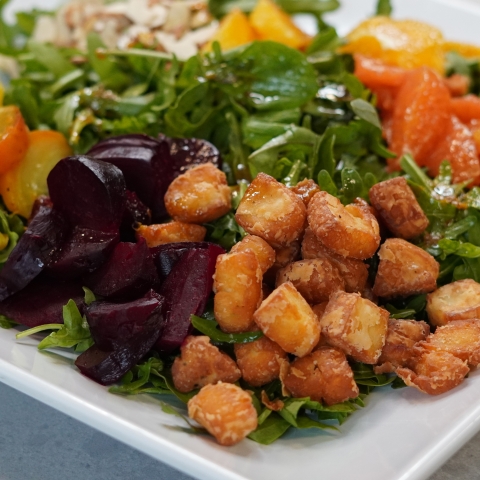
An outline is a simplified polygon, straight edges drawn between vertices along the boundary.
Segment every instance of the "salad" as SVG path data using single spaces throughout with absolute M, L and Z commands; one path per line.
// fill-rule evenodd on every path
M 480 362 L 480 326 L 478 318 L 480 283 L 479 189 L 480 163 L 479 48 L 445 41 L 438 30 L 417 22 L 391 20 L 389 2 L 379 1 L 376 14 L 342 40 L 321 16 L 338 6 L 335 0 L 208 2 L 211 38 L 197 36 L 194 55 L 184 59 L 160 40 L 169 21 L 142 26 L 144 35 L 124 43 L 124 31 L 109 45 L 96 21 L 105 14 L 99 1 L 92 14 L 96 20 L 70 37 L 69 44 L 41 36 L 41 23 L 58 22 L 64 11 L 20 13 L 15 25 L 1 24 L 0 52 L 9 72 L 0 110 L 0 191 L 4 204 L 0 216 L 0 324 L 4 329 L 24 325 L 17 338 L 48 331 L 38 348 L 69 348 L 79 353 L 75 365 L 84 374 L 118 394 L 174 395 L 187 404 L 192 431 L 208 431 L 224 446 L 249 438 L 268 445 L 293 428 L 334 429 L 365 403 L 372 388 L 410 386 L 435 396 L 457 387 Z M 311 38 L 297 27 L 289 14 L 301 12 L 316 15 L 319 33 Z M 120 22 L 129 33 L 137 27 L 126 4 L 109 4 L 108 11 L 124 17 Z M 204 27 L 191 22 L 176 33 L 178 40 Z M 152 2 L 166 11 L 189 2 Z

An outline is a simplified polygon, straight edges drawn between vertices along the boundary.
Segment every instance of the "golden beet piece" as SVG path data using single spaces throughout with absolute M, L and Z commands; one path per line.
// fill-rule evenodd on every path
M 227 355 L 210 343 L 209 337 L 205 336 L 189 336 L 185 340 L 181 347 L 181 356 L 176 358 L 172 367 L 172 375 L 175 388 L 181 392 L 186 393 L 209 384 L 214 384 L 220 381 L 224 382 L 233 383 L 237 381 L 241 377 L 241 373 L 235 362 Z
M 480 318 L 480 284 L 471 279 L 467 279 L 454 282 L 441 287 L 427 296 L 427 304 L 426 309 L 430 323 L 436 326 L 446 325 L 449 321 L 462 320 L 474 318 Z
M 277 275 L 276 285 L 277 287 L 286 282 L 291 282 L 300 293 L 310 304 L 314 304 L 327 301 L 332 293 L 345 290 L 345 283 L 337 268 L 328 259 L 319 259 L 303 260 L 292 263 L 279 271 Z
M 411 295 L 431 292 L 436 289 L 436 283 L 439 273 L 439 265 L 431 255 L 422 249 L 404 240 L 396 238 L 387 239 L 380 249 L 378 255 L 380 259 L 377 274 L 373 288 L 373 293 L 378 296 L 386 298 L 399 297 L 406 297 Z
M 302 357 L 309 354 L 318 343 L 320 336 L 320 325 L 316 316 L 306 301 L 289 281 L 278 287 L 263 302 L 252 318 L 265 335 L 280 346 L 286 352 Z
M 339 199 L 323 191 L 314 195 L 308 206 L 308 222 L 313 232 L 325 246 L 343 257 L 349 257 L 361 260 L 368 259 L 374 255 L 380 244 L 379 226 L 376 218 L 365 209 L 355 205 L 343 206 Z
M 148 247 L 154 247 L 168 243 L 183 242 L 202 242 L 206 235 L 207 230 L 204 226 L 189 223 L 185 223 L 176 221 L 169 222 L 171 223 L 148 225 L 141 225 L 136 231 L 137 238 L 142 237 L 146 240 Z
M 263 337 L 258 340 L 249 343 L 241 344 L 235 344 L 234 349 L 237 362 L 242 374 L 242 378 L 252 386 L 257 387 L 264 385 L 278 378 L 280 373 L 280 361 L 287 358 L 286 352 L 277 344 L 266 337 Z
M 262 297 L 262 275 L 256 255 L 250 250 L 221 255 L 217 258 L 213 289 L 215 293 L 214 300 L 214 309 L 215 317 L 223 331 L 230 333 L 235 333 L 249 331 L 254 327 L 253 314 L 260 304 Z
M 428 219 L 419 204 L 413 192 L 404 177 L 397 177 L 377 184 L 372 187 L 369 192 L 370 201 L 379 214 L 390 231 L 396 236 L 407 240 L 415 237 L 421 234 L 427 227 L 429 223 Z
M 332 295 L 325 311 L 320 321 L 322 334 L 330 345 L 337 347 L 357 361 L 369 364 L 375 364 L 380 356 L 385 342 L 387 332 L 389 313 L 368 300 L 363 298 L 358 294 L 352 293 L 338 292 Z
M 413 347 L 419 342 L 426 339 L 430 332 L 430 326 L 422 321 L 389 319 L 386 340 L 382 353 L 378 361 L 378 366 L 374 368 L 376 373 L 389 373 L 394 372 L 396 367 L 401 367 L 408 366 L 414 356 L 414 352 Z
M 302 243 L 302 257 L 305 259 L 311 259 L 316 258 L 328 260 L 337 268 L 345 283 L 345 291 L 350 293 L 361 292 L 365 289 L 368 277 L 368 266 L 360 260 L 344 257 L 335 253 L 331 250 L 325 247 L 312 231 L 310 227 L 307 227 Z
M 263 274 L 272 267 L 275 262 L 276 254 L 275 256 L 275 251 L 266 241 L 259 237 L 254 235 L 247 235 L 231 249 L 231 253 L 240 251 L 251 250 L 256 256 L 261 270 Z
M 287 374 L 283 379 L 283 384 L 294 398 L 310 397 L 313 401 L 323 402 L 327 405 L 333 405 L 358 396 L 360 391 L 354 380 L 353 373 L 344 353 L 334 348 L 328 347 L 321 347 L 305 357 L 297 359 L 291 364 Z
M 426 351 L 419 356 L 412 368 L 397 368 L 396 373 L 408 385 L 416 388 L 421 391 L 430 395 L 437 395 L 442 394 L 452 389 L 460 384 L 468 373 L 469 369 L 466 362 L 461 360 L 448 352 L 438 351 Z
M 243 227 L 248 233 L 261 237 L 274 247 L 284 246 L 300 238 L 305 228 L 306 209 L 302 200 L 288 188 L 267 174 L 260 173 L 250 185 L 240 203 L 235 217 L 239 225 Z
M 472 367 L 477 367 L 480 363 L 480 320 L 476 319 L 462 320 L 452 322 L 442 327 L 437 328 L 434 334 L 427 337 L 426 341 L 421 342 L 419 346 L 427 350 L 445 351 L 468 363 Z
M 231 208 L 231 191 L 228 186 L 225 174 L 211 163 L 206 163 L 190 169 L 186 172 L 175 179 L 170 185 L 165 195 L 165 206 L 170 216 L 179 221 L 189 223 L 203 223 L 215 220 L 229 212 Z
M 320 192 L 320 187 L 311 179 L 304 179 L 295 186 L 290 189 L 301 198 L 307 208 L 310 201 L 316 193 Z
M 199 393 L 188 401 L 188 415 L 206 429 L 221 445 L 230 446 L 238 443 L 257 428 L 257 414 L 252 402 L 250 394 L 233 384 L 220 382 L 215 385 L 208 385 L 202 388 Z

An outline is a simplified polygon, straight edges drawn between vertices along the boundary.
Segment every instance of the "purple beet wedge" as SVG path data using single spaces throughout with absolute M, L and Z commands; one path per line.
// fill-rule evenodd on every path
M 137 193 L 127 190 L 127 199 L 126 206 L 122 220 L 121 230 L 121 240 L 127 242 L 135 242 L 136 240 L 135 229 L 140 225 L 151 225 L 151 210 L 138 198 Z
M 0 273 L 0 302 L 23 289 L 31 282 L 48 266 L 53 262 L 56 253 L 61 248 L 69 230 L 69 225 L 62 214 L 49 206 L 40 206 L 37 213 L 30 223 L 28 228 L 12 252 Z
M 186 337 L 191 333 L 193 328 L 190 320 L 191 314 L 198 315 L 203 314 L 207 302 L 212 290 L 214 272 L 217 256 L 226 252 L 221 247 L 212 244 L 206 249 L 192 249 L 187 251 L 175 265 L 159 291 L 166 299 L 166 321 L 164 330 L 155 347 L 161 354 L 169 354 L 176 350 L 183 342 Z

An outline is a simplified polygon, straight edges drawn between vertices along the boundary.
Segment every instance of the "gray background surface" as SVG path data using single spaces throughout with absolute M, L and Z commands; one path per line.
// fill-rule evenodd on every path
M 0 480 L 181 480 L 190 480 L 191 478 L 35 400 L 5 385 L 0 382 Z M 471 480 L 480 479 L 480 433 L 451 459 L 435 474 L 428 480 Z

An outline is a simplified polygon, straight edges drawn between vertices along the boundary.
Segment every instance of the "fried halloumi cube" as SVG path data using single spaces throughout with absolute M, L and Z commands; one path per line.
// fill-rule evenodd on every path
M 165 204 L 168 214 L 177 221 L 188 223 L 203 223 L 212 221 L 228 213 L 231 208 L 231 191 L 228 185 L 225 174 L 211 163 L 206 163 L 192 168 L 172 181 L 165 195 Z
M 316 193 L 320 192 L 319 186 L 311 179 L 305 179 L 301 181 L 296 185 L 290 189 L 301 198 L 307 208 L 310 201 Z
M 353 372 L 347 361 L 344 353 L 334 348 L 323 346 L 305 357 L 294 360 L 290 365 L 287 372 L 282 379 L 284 386 L 294 398 L 308 397 L 312 400 L 331 405 L 346 401 L 359 395 L 359 389 L 354 379 Z
M 306 221 L 306 209 L 302 200 L 287 187 L 267 174 L 259 173 L 248 188 L 238 207 L 235 217 L 239 225 L 243 227 L 248 233 L 261 237 L 274 247 L 281 247 L 299 239 L 303 233 Z
M 254 235 L 247 235 L 239 242 L 232 247 L 231 252 L 232 253 L 249 249 L 253 251 L 257 257 L 258 262 L 263 275 L 274 265 L 276 257 L 275 251 L 266 241 L 259 237 Z
M 369 192 L 370 200 L 373 206 L 379 214 L 387 227 L 395 236 L 408 240 L 420 235 L 427 227 L 429 223 L 428 219 L 419 204 L 412 190 L 404 177 L 397 177 L 392 179 L 378 183 L 371 188 Z
M 410 365 L 411 360 L 415 357 L 414 346 L 419 342 L 426 339 L 430 332 L 430 328 L 428 324 L 422 321 L 389 319 L 386 340 L 382 353 L 378 361 L 378 365 L 374 371 L 379 374 L 394 372 L 397 367 L 402 367 Z
M 345 283 L 337 268 L 330 262 L 326 259 L 319 259 L 303 260 L 292 263 L 280 270 L 277 274 L 276 287 L 286 282 L 291 282 L 304 298 L 311 304 L 321 303 L 328 300 L 332 293 L 345 290 Z
M 430 395 L 437 395 L 442 394 L 458 386 L 469 372 L 469 368 L 466 361 L 463 361 L 451 354 L 443 351 L 425 351 L 418 356 L 411 368 L 401 367 L 396 369 L 396 374 L 408 385 L 416 388 L 421 391 Z
M 257 325 L 267 337 L 278 344 L 285 351 L 300 357 L 308 355 L 319 342 L 320 334 L 320 325 L 317 317 L 306 301 L 291 283 L 287 282 L 279 286 L 265 299 L 253 317 Z
M 188 336 L 183 343 L 180 349 L 181 355 L 175 358 L 172 368 L 172 376 L 175 388 L 181 392 L 186 393 L 209 384 L 214 384 L 220 381 L 224 382 L 233 383 L 241 378 L 241 373 L 234 360 L 210 343 L 209 337 L 205 336 Z
M 416 294 L 429 293 L 436 289 L 436 283 L 439 273 L 439 265 L 429 253 L 405 240 L 396 238 L 386 240 L 380 249 L 378 255 L 380 259 L 377 274 L 373 288 L 373 293 L 378 296 L 386 298 L 399 297 L 405 297 Z
M 183 242 L 202 242 L 205 238 L 207 232 L 206 228 L 200 225 L 175 221 L 163 224 L 141 225 L 136 231 L 137 238 L 141 237 L 145 238 L 148 247 L 151 248 L 168 243 Z
M 262 274 L 257 257 L 253 251 L 247 250 L 221 255 L 217 257 L 213 288 L 214 294 L 214 312 L 216 320 L 223 331 L 229 333 L 236 333 L 250 331 L 254 326 L 253 315 L 260 304 L 262 299 Z
M 242 378 L 248 383 L 254 387 L 258 387 L 266 384 L 278 378 L 280 373 L 280 362 L 287 359 L 287 353 L 276 343 L 265 336 L 255 341 L 243 344 L 235 344 L 234 348 L 237 364 L 242 373 Z
M 354 205 L 343 206 L 339 199 L 326 192 L 322 191 L 315 194 L 308 206 L 308 222 L 313 232 L 325 246 L 341 256 L 364 260 L 373 256 L 380 245 L 379 225 L 375 217 L 364 208 Z
M 345 291 L 351 293 L 362 292 L 365 288 L 368 277 L 368 266 L 360 260 L 343 257 L 326 248 L 313 232 L 310 227 L 307 227 L 302 243 L 302 257 L 305 259 L 312 259 L 316 258 L 323 259 L 328 259 L 337 268 L 345 282 Z
M 275 285 L 277 272 L 291 263 L 300 259 L 300 248 L 301 250 L 300 242 L 296 241 L 283 247 L 275 248 L 275 261 L 273 265 L 264 275 L 264 281 L 269 284 L 273 286 Z
M 253 404 L 250 394 L 235 385 L 221 382 L 214 385 L 208 385 L 202 388 L 199 393 L 188 401 L 188 413 L 190 417 L 204 427 L 221 445 L 230 446 L 239 442 L 256 429 L 258 424 L 257 413 Z
M 475 318 L 480 318 L 480 284 L 471 279 L 467 279 L 454 282 L 441 287 L 427 296 L 427 304 L 426 309 L 430 322 L 436 326 L 440 326 L 445 325 L 451 321 Z
M 338 292 L 331 296 L 326 309 L 320 321 L 322 333 L 328 343 L 340 349 L 357 361 L 369 364 L 375 364 L 380 356 L 385 342 L 387 332 L 389 313 L 368 300 L 363 298 L 359 294 Z

